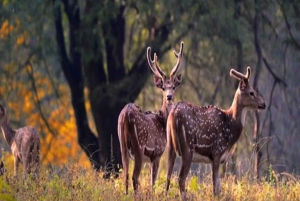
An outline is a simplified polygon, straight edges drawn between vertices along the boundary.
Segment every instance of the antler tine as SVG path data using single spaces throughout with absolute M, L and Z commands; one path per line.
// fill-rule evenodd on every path
M 173 52 L 176 58 L 177 58 L 177 62 L 173 69 L 172 70 L 170 74 L 170 76 L 171 78 L 175 76 L 175 75 L 180 73 L 183 69 L 183 66 L 179 64 L 181 64 L 181 60 L 183 56 L 184 43 L 182 40 L 180 50 L 178 54 L 175 50 Z
M 173 52 L 176 58 L 178 58 L 180 56 L 182 57 L 183 53 L 184 42 L 182 41 L 181 40 L 181 44 L 179 53 L 178 53 L 174 50 Z M 179 54 L 180 54 L 180 55 L 179 55 Z
M 247 68 L 247 72 L 245 76 L 245 79 L 249 80 L 251 73 L 251 69 L 249 65 Z
M 246 75 L 243 74 L 233 69 L 230 70 L 230 76 L 234 77 L 239 80 L 244 80 L 242 79 L 247 80 L 249 80 L 251 72 L 251 70 L 249 66 L 247 67 L 247 71 Z
M 151 56 L 151 47 L 148 47 L 147 50 L 147 58 L 149 66 L 152 71 L 155 75 L 160 77 L 163 78 L 165 77 L 165 74 L 158 65 L 157 62 L 157 56 L 155 52 L 154 54 L 154 58 L 152 61 Z

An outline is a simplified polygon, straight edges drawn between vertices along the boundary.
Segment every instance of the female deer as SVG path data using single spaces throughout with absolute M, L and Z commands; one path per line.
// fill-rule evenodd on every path
M 24 174 L 30 173 L 32 168 L 34 168 L 34 176 L 38 178 L 38 174 L 40 162 L 39 155 L 40 149 L 40 139 L 38 134 L 35 128 L 30 126 L 23 127 L 16 130 L 12 129 L 9 122 L 8 117 L 6 110 L 4 106 L 0 105 L 0 125 L 4 137 L 11 149 L 14 157 L 14 173 L 16 177 L 19 163 L 20 162 L 23 164 Z

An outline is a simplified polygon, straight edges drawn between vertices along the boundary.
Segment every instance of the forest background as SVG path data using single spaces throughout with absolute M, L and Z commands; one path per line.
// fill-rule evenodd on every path
M 213 104 L 225 109 L 230 106 L 238 82 L 229 76 L 229 71 L 232 67 L 244 74 L 247 66 L 251 66 L 252 71 L 251 84 L 258 88 L 267 103 L 267 109 L 258 113 L 252 112 L 247 115 L 246 127 L 234 150 L 234 156 L 230 162 L 230 170 L 241 176 L 245 172 L 258 176 L 267 173 L 270 166 L 276 171 L 300 174 L 300 137 L 299 133 L 300 101 L 299 67 L 300 61 L 300 2 L 295 0 L 266 0 L 184 1 L 167 0 L 157 1 L 130 1 L 56 0 L 36 1 L 0 0 L 0 103 L 7 107 L 12 126 L 16 128 L 28 125 L 36 127 L 41 137 L 41 161 L 46 166 L 56 165 L 61 166 L 73 159 L 80 166 L 87 168 L 117 170 L 121 163 L 120 151 L 117 133 L 117 121 L 119 113 L 126 103 L 135 101 L 144 111 L 160 109 L 162 101 L 161 91 L 154 86 L 146 58 L 146 47 L 151 46 L 153 52 L 157 53 L 160 66 L 165 71 L 170 72 L 176 61 L 171 51 L 179 49 L 180 40 L 185 42 L 184 56 L 185 66 L 182 85 L 177 89 L 175 101 L 187 100 L 200 105 Z M 1 147 L 5 150 L 6 157 L 10 157 L 9 147 L 1 136 Z

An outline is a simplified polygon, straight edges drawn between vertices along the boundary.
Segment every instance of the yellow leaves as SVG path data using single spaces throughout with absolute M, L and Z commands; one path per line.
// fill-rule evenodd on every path
M 25 39 L 24 35 L 22 35 L 18 37 L 16 43 L 16 45 L 20 45 L 24 44 L 25 40 Z
M 73 111 L 67 110 L 63 107 L 59 107 L 54 111 L 50 114 L 49 121 L 53 130 L 57 131 L 57 136 L 53 136 L 52 134 L 47 132 L 46 138 L 42 140 L 41 144 L 42 152 L 45 156 L 44 161 L 45 164 L 56 164 L 58 165 L 67 164 L 70 159 L 76 160 L 79 164 L 83 164 L 85 167 L 90 165 L 82 151 L 77 142 L 77 133 L 75 120 L 74 116 Z M 66 113 L 64 112 L 69 112 L 70 118 L 66 119 L 60 114 Z
M 18 66 L 12 63 L 9 63 L 3 66 L 3 72 L 0 76 L 0 93 L 3 94 L 4 103 L 8 108 L 9 115 L 13 127 L 17 128 L 15 124 L 19 122 L 19 126 L 35 126 L 41 137 L 41 161 L 45 164 L 52 164 L 61 165 L 66 164 L 70 160 L 76 161 L 81 167 L 91 167 L 88 159 L 78 144 L 77 139 L 77 131 L 74 113 L 70 99 L 70 92 L 67 84 L 58 81 L 53 77 L 56 89 L 58 91 L 59 97 L 54 95 L 54 88 L 48 75 L 41 73 L 40 68 L 26 66 L 20 70 Z M 36 91 L 32 86 L 31 76 L 28 75 L 33 75 Z M 90 111 L 90 109 L 88 102 L 87 106 Z M 13 162 L 8 162 L 9 164 L 13 164 Z M 18 75 L 14 75 L 17 71 Z
M 15 25 L 13 25 L 7 20 L 4 21 L 1 26 L 0 31 L 0 39 L 4 39 L 8 37 L 8 35 L 12 34 L 14 32 L 18 32 L 18 28 L 20 27 L 20 20 L 16 18 L 15 21 Z M 16 37 L 15 44 L 17 46 L 24 45 L 22 44 L 28 43 L 29 39 L 28 33 L 26 32 L 22 32 L 24 33 L 18 33 L 18 36 Z
M 2 39 L 8 36 L 14 29 L 14 28 L 13 26 L 9 24 L 8 20 L 5 20 L 1 26 L 0 31 L 0 39 Z

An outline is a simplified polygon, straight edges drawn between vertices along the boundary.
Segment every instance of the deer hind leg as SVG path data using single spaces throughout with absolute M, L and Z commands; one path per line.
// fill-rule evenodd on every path
M 128 186 L 129 180 L 128 182 L 129 178 L 129 172 L 128 174 L 129 168 L 128 170 L 129 166 L 129 160 L 128 151 L 126 150 L 125 149 L 123 154 L 122 152 L 122 161 L 124 176 L 125 192 L 126 196 L 128 193 Z
M 158 157 L 154 159 L 151 164 L 151 184 L 153 190 L 153 186 L 154 187 L 157 176 L 159 166 L 160 158 L 161 157 Z
M 168 168 L 166 184 L 165 191 L 165 193 L 166 195 L 169 189 L 171 176 L 173 171 L 174 163 L 175 163 L 176 155 L 174 148 L 171 143 L 171 140 L 169 145 L 168 143 L 168 151 L 167 149 L 168 155 Z
M 220 160 L 221 159 L 217 158 L 213 160 L 212 167 L 212 171 L 213 175 L 212 173 L 213 185 L 213 190 L 215 196 L 216 194 L 216 196 L 220 194 L 221 190 L 220 181 L 219 168 L 220 164 Z
M 31 157 L 32 159 L 31 154 L 32 153 L 26 153 L 28 154 L 23 154 L 23 171 L 24 179 L 28 177 L 26 176 L 31 173 L 31 168 L 32 162 Z
M 137 193 L 138 185 L 139 185 L 139 181 L 138 181 L 142 166 L 142 155 L 141 151 L 137 151 L 136 153 L 135 151 L 134 160 L 134 167 L 132 179 L 133 183 L 133 187 L 136 194 Z
M 19 160 L 18 156 L 15 155 L 14 158 L 14 176 L 17 177 L 18 173 L 19 164 Z
M 186 200 L 186 195 L 185 184 L 186 178 L 189 172 L 192 160 L 192 155 L 191 151 L 186 149 L 185 152 L 182 153 L 182 162 L 180 171 L 179 176 L 179 184 L 180 192 L 182 199 L 182 200 Z
M 31 163 L 31 167 L 33 174 L 34 179 L 37 179 L 38 181 L 39 177 L 40 164 L 39 151 L 35 153 L 34 153 L 32 157 L 34 157 L 31 159 L 33 159 Z

